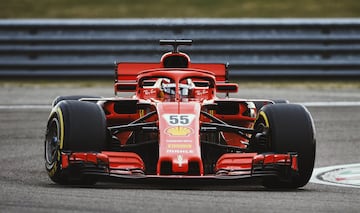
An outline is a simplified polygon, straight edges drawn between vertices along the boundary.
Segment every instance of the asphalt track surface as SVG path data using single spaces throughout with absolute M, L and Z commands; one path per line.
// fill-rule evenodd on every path
M 45 171 L 43 158 L 44 152 L 43 144 L 46 121 L 50 110 L 49 106 L 52 99 L 58 95 L 67 94 L 94 94 L 108 96 L 112 95 L 111 86 L 105 88 L 68 86 L 64 88 L 31 86 L 21 87 L 8 85 L 0 87 L 0 212 L 334 212 L 360 212 L 360 189 L 325 185 L 310 183 L 301 189 L 293 190 L 268 190 L 258 185 L 247 182 L 239 182 L 228 185 L 208 184 L 170 183 L 101 183 L 93 187 L 83 187 L 75 186 L 67 187 L 56 185 L 49 180 Z M 360 106 L 317 106 L 308 108 L 314 117 L 317 133 L 317 146 L 316 167 L 321 167 L 334 165 L 360 163 Z M 242 89 L 239 95 L 243 97 L 269 98 L 285 98 L 293 102 L 333 102 L 360 101 L 360 89 L 272 88 L 268 88 L 264 91 L 260 88 Z

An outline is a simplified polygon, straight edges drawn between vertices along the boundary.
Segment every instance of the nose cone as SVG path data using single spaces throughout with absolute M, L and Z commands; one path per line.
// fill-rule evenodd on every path
M 163 103 L 159 103 L 158 107 L 159 121 L 160 136 L 159 153 L 159 159 L 157 167 L 157 171 L 158 175 L 191 175 L 189 174 L 203 175 L 203 170 L 201 156 L 199 132 L 200 103 L 165 102 Z

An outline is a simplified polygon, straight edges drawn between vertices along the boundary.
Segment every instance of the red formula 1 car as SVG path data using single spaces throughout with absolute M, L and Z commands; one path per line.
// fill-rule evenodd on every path
M 45 150 L 46 170 L 53 181 L 60 184 L 93 184 L 101 177 L 159 179 L 201 179 L 205 180 L 230 179 L 238 179 L 260 177 L 264 186 L 271 188 L 278 187 L 295 188 L 304 186 L 310 179 L 314 164 L 315 154 L 315 135 L 312 117 L 304 106 L 269 100 L 254 100 L 229 98 L 229 93 L 236 93 L 239 85 L 228 82 L 226 65 L 211 63 L 191 63 L 189 56 L 178 51 L 178 45 L 190 45 L 192 40 L 161 40 L 161 44 L 173 46 L 173 51 L 163 55 L 159 63 L 116 63 L 115 97 L 107 98 L 84 96 L 61 96 L 54 100 L 53 108 L 48 120 L 45 141 Z M 117 96 L 119 92 L 136 92 L 133 97 L 125 98 Z M 216 93 L 224 93 L 224 98 L 219 98 Z

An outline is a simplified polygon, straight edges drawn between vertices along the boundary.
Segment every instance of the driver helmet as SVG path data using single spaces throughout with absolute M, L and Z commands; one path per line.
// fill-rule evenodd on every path
M 193 86 L 191 80 L 192 79 L 187 79 L 187 84 L 181 83 L 179 84 L 179 88 L 181 97 L 188 97 L 190 93 L 189 91 L 193 88 Z M 175 95 L 176 85 L 175 83 L 169 83 L 163 82 L 162 85 L 162 89 L 164 93 L 170 95 L 174 96 Z

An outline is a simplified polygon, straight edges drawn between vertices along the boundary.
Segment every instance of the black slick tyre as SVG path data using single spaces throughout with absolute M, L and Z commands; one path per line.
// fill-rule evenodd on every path
M 96 104 L 86 102 L 71 100 L 65 100 L 58 103 L 53 109 L 48 120 L 45 141 L 45 166 L 49 176 L 55 183 L 64 184 L 92 184 L 96 182 L 96 180 L 89 176 L 77 175 L 73 176 L 71 173 L 63 171 L 61 163 L 62 163 L 61 154 L 63 152 L 100 152 L 105 147 L 106 139 L 106 121 L 104 113 L 100 106 Z
M 273 104 L 264 106 L 260 111 L 257 121 L 255 123 L 255 128 L 259 125 L 264 125 L 268 130 L 266 138 L 268 145 L 269 152 L 282 153 L 296 152 L 298 156 L 298 175 L 292 176 L 285 180 L 278 177 L 273 177 L 265 178 L 263 185 L 268 188 L 297 188 L 302 187 L 307 184 L 311 176 L 313 170 L 315 159 L 316 146 L 315 131 L 312 117 L 308 111 L 304 106 L 296 104 Z
M 54 99 L 52 103 L 52 107 L 55 107 L 60 101 L 67 100 L 73 100 L 88 99 L 86 98 L 91 99 L 99 99 L 102 97 L 98 96 L 81 95 L 74 95 L 70 96 L 59 96 Z
M 286 104 L 291 103 L 287 100 L 283 99 L 275 99 L 277 100 L 263 101 L 253 101 L 253 104 L 254 102 L 256 108 L 258 111 L 264 106 L 270 104 Z

